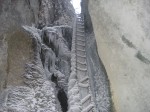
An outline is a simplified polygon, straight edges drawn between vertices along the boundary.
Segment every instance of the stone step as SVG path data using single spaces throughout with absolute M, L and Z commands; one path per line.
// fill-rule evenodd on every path
M 85 35 L 83 34 L 76 33 L 76 36 L 83 37 L 85 37 Z
M 84 40 L 85 40 L 85 36 L 81 35 L 82 34 L 78 34 L 76 35 L 77 39 Z
M 86 96 L 81 100 L 81 103 L 83 104 L 92 97 L 91 96 L 90 94 Z
M 86 55 L 86 53 L 78 50 L 77 49 L 76 53 L 81 55 L 83 55 L 81 56 Z
M 77 46 L 77 51 L 80 51 L 85 52 L 87 50 L 83 49 L 79 49 Z
M 83 31 L 84 27 L 85 26 L 77 26 L 78 29 L 82 29 Z
M 87 67 L 87 65 L 83 64 L 81 64 L 77 63 L 77 67 L 82 69 L 86 69 Z
M 83 25 L 84 27 L 84 23 L 78 22 L 77 21 L 77 25 Z
M 78 17 L 76 18 L 78 19 L 84 19 L 80 16 Z
M 81 68 L 77 67 L 76 66 L 77 70 L 86 72 L 87 70 L 87 68 Z
M 76 57 L 76 62 L 79 61 L 82 63 L 85 63 L 86 62 L 86 58 L 80 57 Z
M 85 47 L 87 45 L 83 44 L 76 43 L 77 46 L 81 46 Z
M 77 30 L 76 35 L 86 36 L 83 34 L 85 34 L 84 31 L 80 31 L 82 30 L 78 31 Z
M 86 47 L 77 45 L 76 47 L 77 49 L 81 49 L 85 50 L 85 48 Z
M 77 24 L 76 26 L 77 30 L 79 27 L 83 27 L 85 26 L 81 24 Z
M 87 80 L 89 80 L 89 77 L 87 76 L 85 77 L 79 81 L 81 83 Z
M 84 30 L 77 30 L 77 33 L 84 33 Z
M 78 24 L 77 29 L 77 30 L 81 30 L 85 32 L 84 27 L 85 26 L 79 26 Z
M 94 104 L 91 103 L 91 104 L 82 110 L 81 112 L 94 112 L 92 109 L 94 108 Z
M 90 87 L 89 86 L 88 82 L 87 84 L 79 83 L 78 82 L 79 87 L 86 88 Z
M 84 20 L 82 17 L 77 17 L 77 21 L 79 19 Z
M 84 44 L 85 46 L 85 42 L 80 40 L 76 40 L 78 41 L 75 43 Z
M 82 99 L 89 94 L 89 87 L 83 88 L 84 87 L 79 87 L 80 93 L 80 103 Z M 82 103 L 82 108 L 85 108 L 86 107 L 91 103 L 89 99 L 88 101 L 83 104 Z
M 80 44 L 79 41 L 82 41 L 82 45 L 83 43 L 85 46 L 85 41 L 86 41 L 84 37 L 77 37 L 77 40 L 75 42 Z
M 85 23 L 81 22 L 76 21 L 77 24 L 83 24 Z M 77 18 L 77 20 L 78 20 L 78 19 Z M 81 20 L 81 19 L 80 18 L 80 20 Z
M 84 55 L 76 54 L 77 57 L 86 58 L 86 55 Z
M 80 14 L 79 15 L 78 13 L 77 18 L 82 18 Z
M 86 61 L 84 62 L 80 62 L 82 61 L 77 60 L 77 64 L 78 63 L 82 65 L 86 65 Z
M 77 22 L 81 22 L 84 23 L 84 20 L 82 19 L 78 19 Z
M 81 41 L 85 43 L 85 39 L 83 40 L 83 39 L 77 38 L 77 41 Z M 78 43 L 78 42 L 77 43 Z
M 79 75 L 83 77 L 83 78 L 87 76 L 87 72 L 83 71 L 76 70 L 78 71 L 76 71 L 77 75 Z M 81 79 L 82 79 L 82 78 L 81 77 Z

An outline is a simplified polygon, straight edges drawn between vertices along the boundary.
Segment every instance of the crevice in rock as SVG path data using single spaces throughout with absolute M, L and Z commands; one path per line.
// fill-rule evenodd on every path
M 26 0 L 27 3 L 29 7 L 30 10 L 31 8 L 30 0 Z
M 61 107 L 62 112 L 67 112 L 68 108 L 68 99 L 66 94 L 63 88 L 59 86 L 61 85 L 57 84 L 60 83 L 58 81 L 58 77 L 53 74 L 52 73 L 51 80 L 51 81 L 55 83 L 56 87 L 56 90 L 58 90 L 57 97 Z
M 59 86 L 61 85 L 57 84 L 60 83 L 58 81 L 58 77 L 53 74 L 52 73 L 51 80 L 51 81 L 55 83 L 56 87 L 56 89 L 58 92 L 57 93 L 57 97 L 61 107 L 62 112 L 67 112 L 68 108 L 68 101 L 67 103 L 68 99 L 67 96 L 63 88 Z
M 57 86 L 57 77 L 53 74 L 52 73 L 51 80 L 51 81 L 55 83 Z
M 67 103 L 68 99 L 67 96 L 63 89 L 60 89 L 58 92 L 57 96 L 61 106 L 62 110 L 62 112 L 67 112 L 68 108 L 68 101 Z
M 123 35 L 122 34 L 122 38 L 121 36 L 123 42 L 129 47 L 132 48 L 136 49 L 135 45 L 131 42 Z
M 136 58 L 140 60 L 141 61 L 146 64 L 150 64 L 150 60 L 148 58 L 144 57 L 144 56 L 139 50 L 136 54 Z

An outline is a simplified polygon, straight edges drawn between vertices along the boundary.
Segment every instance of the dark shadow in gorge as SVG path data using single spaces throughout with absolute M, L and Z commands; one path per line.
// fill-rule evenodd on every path
M 67 103 L 68 99 L 67 96 L 64 90 L 62 88 L 61 90 L 58 84 L 58 80 L 57 82 L 58 79 L 56 78 L 58 77 L 53 74 L 51 77 L 51 81 L 55 83 L 56 84 L 56 88 L 58 88 L 58 92 L 57 97 L 61 106 L 62 112 L 67 112 L 68 108 L 68 101 Z
M 67 112 L 68 108 L 68 101 L 67 103 L 68 99 L 67 96 L 63 89 L 60 89 L 58 92 L 57 96 L 61 106 L 63 112 Z

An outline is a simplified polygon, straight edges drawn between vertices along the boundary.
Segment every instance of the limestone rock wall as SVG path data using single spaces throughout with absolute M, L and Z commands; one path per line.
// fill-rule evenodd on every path
M 150 79 L 149 75 L 150 71 L 150 35 L 149 31 L 150 27 L 150 21 L 149 19 L 150 15 L 149 0 L 113 0 L 109 1 L 105 0 L 89 0 L 88 8 L 91 18 L 96 39 L 98 51 L 100 57 L 106 69 L 107 74 L 110 81 L 111 90 L 114 106 L 117 112 L 150 112 L 150 97 L 149 83 Z
M 0 64 L 0 112 L 7 112 L 11 111 L 16 112 L 36 112 L 40 111 L 47 112 L 54 112 L 67 110 L 67 85 L 68 77 L 70 73 L 70 55 L 72 36 L 72 22 L 74 15 L 74 10 L 69 0 L 18 0 L 0 0 Z M 63 98 L 60 96 L 63 95 Z

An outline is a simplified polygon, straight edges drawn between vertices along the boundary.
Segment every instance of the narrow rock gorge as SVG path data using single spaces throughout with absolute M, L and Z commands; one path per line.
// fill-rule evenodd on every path
M 96 43 L 93 31 L 85 31 L 86 24 L 85 22 L 84 13 L 76 14 L 70 0 L 21 0 L 23 1 L 17 0 L 14 1 L 10 0 L 0 0 L 0 17 L 1 21 L 0 34 L 0 95 L 0 112 L 99 112 L 97 111 L 107 112 L 111 111 L 111 97 L 109 89 L 109 82 L 107 78 L 107 75 L 97 53 Z

